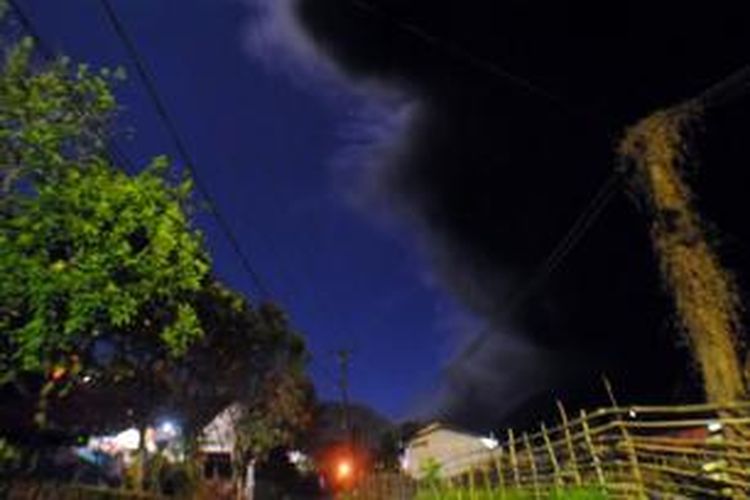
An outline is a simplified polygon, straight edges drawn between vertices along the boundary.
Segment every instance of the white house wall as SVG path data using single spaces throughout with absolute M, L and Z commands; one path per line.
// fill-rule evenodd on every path
M 405 451 L 404 463 L 406 472 L 411 476 L 418 479 L 424 476 L 426 464 L 433 460 L 440 464 L 440 477 L 449 477 L 470 469 L 474 466 L 484 462 L 491 456 L 490 450 L 481 442 L 478 436 L 463 433 L 450 429 L 440 428 L 427 433 L 415 436 L 409 443 Z

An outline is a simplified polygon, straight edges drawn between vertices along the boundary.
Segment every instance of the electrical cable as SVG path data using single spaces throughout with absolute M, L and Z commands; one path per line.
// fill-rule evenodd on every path
M 251 279 L 257 291 L 265 298 L 269 298 L 271 294 L 270 289 L 252 263 L 250 258 L 244 250 L 227 219 L 225 218 L 196 168 L 196 163 L 187 148 L 172 117 L 159 93 L 154 77 L 145 62 L 109 0 L 99 0 L 115 32 L 123 44 L 154 106 L 156 111 L 172 140 L 179 156 L 185 167 L 190 171 L 200 195 L 209 206 L 210 211 L 231 247 L 239 259 L 241 265 Z

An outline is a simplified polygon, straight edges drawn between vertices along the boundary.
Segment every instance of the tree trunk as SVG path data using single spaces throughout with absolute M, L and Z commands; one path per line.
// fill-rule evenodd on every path
M 145 491 L 145 486 L 148 478 L 147 455 L 147 451 L 145 442 L 147 426 L 146 422 L 142 420 L 138 425 L 139 436 L 138 459 L 138 468 L 136 476 L 136 490 L 140 492 Z
M 693 207 L 691 190 L 683 178 L 682 166 L 685 154 L 683 135 L 689 120 L 696 111 L 688 108 L 656 113 L 640 122 L 629 130 L 621 144 L 620 153 L 634 162 L 636 186 L 639 195 L 645 202 L 652 218 L 651 235 L 666 287 L 672 295 L 678 317 L 688 337 L 690 348 L 702 374 L 706 397 L 709 402 L 721 404 L 741 399 L 746 395 L 739 355 L 738 340 L 742 336 L 738 296 L 732 276 L 722 268 L 718 258 L 708 242 L 699 216 Z

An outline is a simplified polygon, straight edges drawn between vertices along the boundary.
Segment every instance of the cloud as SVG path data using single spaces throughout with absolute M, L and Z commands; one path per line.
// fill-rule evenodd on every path
M 673 380 L 657 376 L 663 369 L 662 358 L 675 362 L 671 340 L 650 335 L 664 311 L 657 297 L 649 243 L 642 224 L 622 202 L 606 213 L 610 220 L 592 229 L 600 234 L 579 244 L 552 278 L 533 291 L 511 319 L 506 308 L 509 297 L 526 287 L 537 268 L 564 235 L 612 166 L 611 138 L 585 121 L 494 73 L 489 75 L 465 56 L 478 54 L 521 76 L 536 75 L 533 83 L 555 84 L 552 94 L 612 106 L 608 121 L 622 120 L 624 105 L 639 82 L 631 73 L 637 65 L 623 65 L 617 57 L 603 58 L 592 49 L 606 43 L 613 53 L 632 58 L 634 38 L 625 40 L 614 27 L 603 36 L 585 17 L 570 17 L 567 5 L 550 4 L 551 14 L 540 18 L 533 4 L 514 4 L 507 17 L 497 0 L 475 0 L 459 8 L 455 2 L 378 0 L 367 1 L 388 8 L 366 13 L 338 0 L 244 0 L 252 12 L 244 40 L 249 54 L 324 97 L 344 100 L 349 113 L 341 130 L 341 149 L 332 161 L 333 182 L 353 206 L 390 229 L 406 227 L 425 258 L 424 282 L 451 295 L 466 318 L 454 322 L 451 311 L 439 310 L 437 334 L 450 338 L 444 378 L 417 405 L 421 413 L 431 411 L 458 422 L 488 423 L 527 401 L 565 383 L 563 375 L 595 380 L 606 362 L 610 374 L 630 371 L 629 361 L 649 358 L 640 365 L 643 379 L 656 379 L 665 393 Z M 436 36 L 416 37 L 394 25 L 393 18 L 412 21 Z M 482 331 L 489 332 L 481 348 L 469 356 L 457 355 Z M 603 81 L 632 81 L 606 94 Z M 639 58 L 652 58 L 649 44 L 637 53 Z M 444 49 L 461 45 L 462 51 Z
M 301 24 L 299 12 L 300 0 L 241 0 L 248 6 L 249 16 L 243 35 L 244 48 L 251 57 L 262 62 L 270 72 L 283 72 L 291 82 L 317 95 L 337 102 L 337 108 L 344 108 L 348 110 L 339 130 L 341 148 L 330 161 L 335 187 L 353 207 L 373 216 L 373 221 L 389 224 L 394 223 L 392 208 L 398 204 L 390 196 L 393 191 L 389 185 L 390 167 L 403 163 L 401 159 L 409 151 L 411 132 L 417 128 L 423 107 L 419 97 L 391 82 L 347 72 L 321 44 Z
M 551 352 L 542 349 L 521 337 L 511 327 L 505 331 L 495 328 L 482 349 L 464 358 L 457 357 L 482 333 L 491 328 L 486 321 L 471 314 L 451 301 L 442 303 L 436 317 L 436 331 L 444 337 L 442 375 L 428 392 L 418 395 L 408 413 L 406 418 L 421 420 L 438 419 L 483 432 L 491 430 L 516 409 L 550 384 L 551 379 L 559 374 L 557 357 Z
M 394 221 L 395 209 L 401 202 L 395 197 L 390 181 L 393 167 L 401 163 L 400 158 L 409 153 L 411 132 L 415 128 L 420 116 L 420 103 L 415 99 L 384 99 L 372 98 L 360 100 L 360 104 L 350 115 L 347 121 L 340 131 L 341 148 L 336 154 L 332 162 L 336 186 L 351 206 L 368 215 L 376 222 L 384 223 L 386 227 L 403 224 L 405 220 Z
M 269 69 L 291 71 L 293 76 L 304 73 L 308 76 L 329 79 L 339 77 L 339 71 L 331 59 L 315 44 L 310 36 L 301 28 L 296 12 L 297 0 L 242 0 L 249 9 L 248 23 L 243 34 L 244 47 L 254 57 L 264 62 Z
M 445 339 L 444 375 L 437 385 L 434 394 L 421 397 L 415 406 L 417 414 L 437 413 L 448 419 L 488 423 L 533 394 L 551 370 L 550 355 L 522 337 L 516 327 L 496 321 L 497 299 L 507 293 L 512 274 L 498 264 L 496 256 L 487 254 L 469 241 L 458 238 L 442 214 L 432 206 L 447 195 L 440 190 L 476 191 L 478 181 L 471 176 L 446 183 L 440 172 L 455 169 L 471 170 L 475 156 L 484 157 L 495 148 L 494 140 L 489 147 L 479 125 L 466 119 L 480 103 L 471 104 L 457 115 L 454 110 L 446 110 L 424 87 L 408 84 L 413 75 L 403 79 L 400 71 L 385 73 L 368 69 L 366 60 L 361 67 L 356 52 L 334 55 L 331 48 L 347 44 L 339 40 L 327 39 L 325 33 L 315 39 L 309 26 L 303 26 L 299 0 L 244 0 L 251 12 L 244 36 L 245 48 L 252 57 L 263 62 L 271 71 L 281 71 L 294 81 L 325 96 L 346 100 L 349 112 L 341 131 L 341 149 L 332 160 L 333 178 L 336 186 L 351 205 L 388 230 L 408 228 L 428 267 L 422 273 L 425 283 L 442 294 L 447 290 L 460 300 L 436 310 L 436 335 Z M 481 351 L 465 358 L 458 356 L 479 333 L 489 329 L 495 332 Z M 458 131 L 453 121 L 457 116 L 469 127 Z M 352 57 L 352 64 L 342 64 L 341 57 Z M 436 174 L 436 178 L 421 169 L 426 167 Z M 341 36 L 353 36 L 345 27 Z M 409 57 L 421 57 L 416 49 Z
M 239 0 L 248 7 L 248 21 L 242 34 L 242 42 L 245 49 L 252 57 L 263 62 L 270 71 L 281 71 L 287 73 L 291 81 L 308 88 L 312 82 L 317 93 L 353 99 L 359 102 L 353 106 L 362 106 L 367 113 L 371 113 L 374 101 L 380 106 L 398 106 L 407 100 L 407 95 L 399 86 L 386 83 L 381 78 L 371 78 L 366 75 L 355 75 L 337 62 L 331 53 L 320 40 L 316 40 L 309 31 L 303 27 L 300 12 L 302 0 Z

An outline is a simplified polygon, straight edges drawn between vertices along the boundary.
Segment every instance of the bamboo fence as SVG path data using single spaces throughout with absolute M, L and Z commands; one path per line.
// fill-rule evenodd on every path
M 524 491 L 531 498 L 545 498 L 569 489 L 594 488 L 611 498 L 749 498 L 750 492 L 750 401 L 723 405 L 704 404 L 673 406 L 613 406 L 571 416 L 559 402 L 560 423 L 553 427 L 541 426 L 537 432 L 518 434 L 509 429 L 506 439 L 495 448 L 453 457 L 439 465 L 442 481 L 454 487 L 458 484 L 469 492 L 480 491 L 492 494 L 492 498 L 504 498 L 506 492 Z
M 412 500 L 417 494 L 417 484 L 416 482 L 396 472 L 378 472 L 367 475 L 358 485 L 357 488 L 347 495 L 341 496 L 346 500 Z
M 154 493 L 140 492 L 122 489 L 92 486 L 48 483 L 37 483 L 20 481 L 15 483 L 6 491 L 0 491 L 0 497 L 9 500 L 163 500 L 167 498 Z

